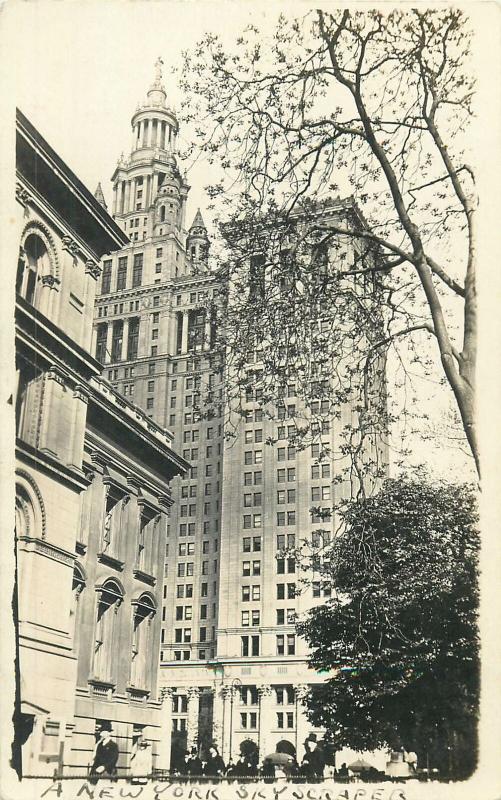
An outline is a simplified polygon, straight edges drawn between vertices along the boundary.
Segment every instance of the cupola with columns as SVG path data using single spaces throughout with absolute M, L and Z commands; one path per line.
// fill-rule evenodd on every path
M 132 135 L 132 149 L 128 159 L 122 153 L 112 177 L 114 186 L 113 207 L 113 216 L 120 222 L 131 239 L 139 240 L 183 229 L 185 224 L 185 208 L 189 187 L 179 171 L 176 158 L 177 137 L 179 128 L 178 121 L 173 109 L 167 105 L 167 95 L 162 80 L 162 61 L 159 57 L 155 64 L 155 78 L 147 93 L 146 101 L 138 106 L 131 119 Z

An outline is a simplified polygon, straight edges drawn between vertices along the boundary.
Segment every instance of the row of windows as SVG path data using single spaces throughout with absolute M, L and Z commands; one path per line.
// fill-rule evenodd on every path
M 276 729 L 294 729 L 294 712 L 276 712 Z M 244 730 L 257 730 L 257 712 L 240 712 L 240 728 Z
M 178 584 L 176 587 L 176 597 L 180 599 L 193 597 L 193 584 Z M 200 586 L 200 597 L 208 597 L 208 582 L 203 582 Z M 212 592 L 215 596 L 217 589 L 217 582 L 213 581 Z M 164 586 L 164 600 L 166 597 L 166 591 L 168 587 Z
M 174 630 L 175 638 L 175 643 L 181 643 L 190 644 L 192 641 L 192 632 L 191 628 L 177 628 Z M 199 637 L 198 641 L 203 642 L 207 641 L 207 627 L 199 627 Z M 215 634 L 215 629 L 213 626 L 212 631 L 212 640 L 214 640 Z
M 180 562 L 177 566 L 177 577 L 194 576 L 194 562 Z M 206 576 L 209 572 L 209 561 L 201 561 L 201 574 Z M 217 573 L 217 560 L 214 560 L 213 565 L 213 571 Z
M 276 609 L 276 625 L 294 625 L 296 618 L 296 612 L 294 608 L 289 608 L 285 609 Z M 260 626 L 260 610 L 245 610 L 241 612 L 241 627 Z
M 276 525 L 280 527 L 285 526 L 292 526 L 296 524 L 296 510 L 277 512 L 276 517 Z M 262 528 L 262 514 L 244 514 L 242 523 L 243 529 Z M 331 515 L 331 508 L 323 508 L 317 509 L 311 511 L 311 521 L 315 523 L 329 520 Z M 328 499 L 330 495 L 330 487 L 322 487 L 322 492 L 318 494 L 312 490 L 312 499 Z M 186 516 L 182 509 L 187 507 L 181 506 L 181 516 Z M 259 505 L 261 502 L 254 502 L 254 505 Z M 190 515 L 196 513 L 190 511 Z
M 108 317 L 108 311 L 110 312 L 110 316 L 112 315 L 121 314 L 125 313 L 126 309 L 125 310 L 126 303 L 123 302 L 118 304 L 114 304 L 112 309 L 111 305 L 108 306 L 104 305 L 98 307 L 98 317 Z M 140 304 L 138 299 L 134 301 L 129 301 L 128 308 L 128 312 L 138 311 Z
M 199 429 L 194 429 L 191 431 L 184 431 L 183 436 L 183 442 L 186 443 L 190 442 L 195 442 L 199 441 Z M 206 439 L 212 439 L 216 435 L 214 427 L 208 427 L 206 431 Z M 219 426 L 218 435 L 221 435 L 221 426 Z
M 276 634 L 276 655 L 295 655 L 296 651 L 296 639 L 295 634 Z M 255 656 L 260 656 L 260 635 L 241 635 L 241 653 L 242 657 Z
M 183 458 L 189 461 L 194 461 L 198 460 L 199 456 L 199 448 L 189 448 L 183 450 Z M 209 444 L 206 448 L 206 458 L 210 458 L 213 457 L 214 446 Z M 216 451 L 218 456 L 221 454 L 221 444 L 217 443 Z
M 296 584 L 293 582 L 289 583 L 279 583 L 276 587 L 276 597 L 278 600 L 295 599 L 296 595 Z M 260 601 L 261 597 L 261 588 L 259 584 L 254 585 L 245 585 L 241 587 L 242 593 L 242 602 Z M 315 594 L 315 584 L 314 587 L 314 596 L 321 596 Z M 320 583 L 318 583 L 318 587 L 320 587 Z
M 196 523 L 190 523 L 181 523 L 179 527 L 179 536 L 182 537 L 190 536 L 195 536 L 196 532 Z M 211 521 L 203 521 L 203 536 L 211 534 L 210 526 L 211 528 Z M 214 529 L 214 532 L 217 532 L 219 527 L 219 521 L 220 520 L 216 519 L 212 521 Z M 219 502 L 217 500 L 217 508 Z M 206 512 L 203 513 L 209 513 L 208 511 Z
M 176 606 L 175 613 L 175 617 L 176 621 L 185 620 L 189 621 L 193 619 L 193 606 L 189 605 L 190 606 Z M 207 604 L 201 604 L 199 615 L 200 619 L 207 619 L 208 613 L 208 608 Z M 215 602 L 212 606 L 212 616 L 215 617 L 216 615 L 216 606 Z
M 242 577 L 255 576 L 261 576 L 261 563 L 258 559 L 254 561 L 242 561 Z M 279 558 L 276 560 L 277 574 L 283 574 L 287 573 L 291 574 L 295 573 L 295 558 L 289 558 L 287 559 Z

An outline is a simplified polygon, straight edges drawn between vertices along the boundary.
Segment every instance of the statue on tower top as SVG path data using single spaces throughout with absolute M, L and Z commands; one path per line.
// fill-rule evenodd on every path
M 155 64 L 155 82 L 157 83 L 161 83 L 162 79 L 162 73 L 163 59 L 159 56 L 156 61 Z

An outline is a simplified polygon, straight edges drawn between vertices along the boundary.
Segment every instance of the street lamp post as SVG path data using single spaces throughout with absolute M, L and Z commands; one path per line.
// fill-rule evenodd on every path
M 233 723 L 233 712 L 234 694 L 236 689 L 242 687 L 242 681 L 238 678 L 234 678 L 231 683 L 230 694 L 230 724 L 229 747 L 229 759 L 232 760 L 232 745 Z

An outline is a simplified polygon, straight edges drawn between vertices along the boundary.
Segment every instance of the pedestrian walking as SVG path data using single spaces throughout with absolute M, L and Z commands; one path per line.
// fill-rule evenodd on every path
M 112 731 L 109 729 L 102 729 L 99 733 L 99 738 L 95 748 L 93 762 L 90 771 L 89 783 L 96 784 L 100 778 L 115 778 L 117 773 L 118 747 L 116 743 L 112 738 Z
M 204 775 L 213 777 L 225 775 L 225 765 L 223 760 L 219 753 L 216 745 L 212 744 L 209 748 L 209 752 L 205 766 Z

